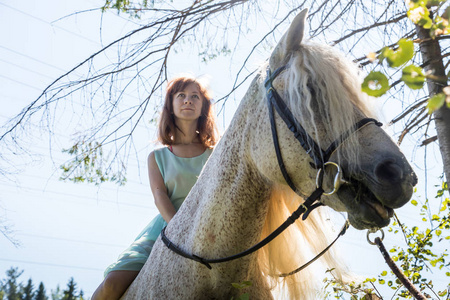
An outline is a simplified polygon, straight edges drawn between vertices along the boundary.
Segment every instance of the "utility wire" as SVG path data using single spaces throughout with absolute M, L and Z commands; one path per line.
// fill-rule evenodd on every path
M 5 63 L 16 67 L 27 71 L 35 74 L 46 78 L 49 79 L 53 80 L 55 78 L 50 76 L 36 71 L 31 69 L 14 63 L 10 61 L 5 60 L 1 58 L 0 57 L 0 61 Z
M 0 261 L 4 261 L 11 262 L 29 264 L 41 265 L 51 267 L 56 267 L 72 269 L 77 269 L 93 271 L 104 271 L 104 269 L 88 267 L 77 266 L 69 265 L 56 264 L 52 263 L 38 262 L 32 261 L 18 260 L 14 259 L 2 258 L 0 256 Z
M 142 197 L 148 198 L 150 194 L 150 190 L 148 187 L 149 193 L 135 192 L 137 191 L 127 190 L 123 189 L 119 191 L 129 194 L 133 194 Z M 110 191 L 116 194 L 119 190 L 117 188 L 107 187 L 99 187 L 104 191 Z M 31 174 L 21 174 L 21 176 L 24 176 L 30 178 L 41 179 L 42 181 L 42 176 L 35 175 Z M 46 180 L 46 184 L 47 186 L 50 182 L 57 183 L 61 183 L 63 182 L 52 178 L 48 178 L 50 179 Z M 139 186 L 143 186 L 144 184 L 137 181 L 131 180 L 130 181 L 126 181 L 135 184 Z M 43 187 L 42 192 L 46 192 L 46 188 L 45 190 Z M 92 185 L 89 187 L 94 188 Z M 73 185 L 76 183 L 72 183 Z M 88 186 L 85 187 L 88 188 Z M 29 187 L 25 188 L 26 189 Z
M 88 196 L 83 196 L 83 199 L 88 199 L 97 201 L 98 203 L 103 202 L 110 203 L 118 205 L 122 205 L 127 206 L 148 209 L 150 209 L 155 208 L 149 205 L 143 205 L 117 201 L 102 199 L 97 198 Z M 69 197 L 75 197 L 79 198 L 79 195 L 73 195 L 62 192 L 55 191 L 49 190 L 41 191 L 43 190 L 36 188 L 28 187 L 27 186 L 26 191 L 33 192 L 39 192 L 43 193 L 43 192 L 52 194 L 57 195 Z M 3 188 L 2 193 L 8 192 L 13 194 L 17 196 L 17 191 L 5 191 Z M 16 187 L 14 185 L 8 184 L 2 184 L 2 186 L 12 187 Z M 80 203 L 82 201 L 70 200 L 65 200 L 63 201 L 68 201 L 76 203 Z M 33 199 L 28 198 L 26 199 L 22 199 L 25 200 L 29 200 L 33 201 Z M 14 196 L 14 201 L 17 201 L 17 197 L 15 197 Z
M 0 48 L 16 54 L 20 56 L 25 57 L 29 59 L 37 62 L 42 64 L 53 68 L 63 72 L 67 72 L 67 70 L 61 68 L 48 63 L 30 56 L 17 51 L 4 46 L 0 45 Z
M 42 91 L 42 88 L 38 88 L 34 86 L 28 84 L 11 78 L 0 74 L 0 78 L 3 78 L 16 83 L 33 89 L 35 90 Z
M 61 30 L 73 35 L 90 42 L 100 46 L 100 42 L 99 44 L 98 42 L 85 37 L 86 36 L 81 35 L 57 25 L 53 24 L 52 23 L 40 18 L 28 13 L 14 7 L 8 5 L 4 3 L 0 3 L 0 5 L 1 5 L 15 11 L 20 13 L 33 19 L 49 25 L 53 27 Z
M 82 240 L 78 240 L 65 238 L 50 236 L 39 235 L 22 233 L 17 233 L 16 236 L 23 236 L 35 238 L 44 239 L 49 239 L 55 241 L 59 241 L 70 242 L 86 244 L 92 245 L 96 245 L 110 247 L 116 247 L 124 249 L 129 245 L 126 245 L 112 244 L 106 243 L 97 242 Z

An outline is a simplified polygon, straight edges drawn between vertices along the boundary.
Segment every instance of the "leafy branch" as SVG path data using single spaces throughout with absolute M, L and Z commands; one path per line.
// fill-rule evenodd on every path
M 432 203 L 427 200 L 421 206 L 417 200 L 411 200 L 410 205 L 420 209 L 418 215 L 422 216 L 423 227 L 419 224 L 415 225 L 410 228 L 397 219 L 387 230 L 394 235 L 401 234 L 406 242 L 404 247 L 398 246 L 394 246 L 388 251 L 392 254 L 392 259 L 397 263 L 402 271 L 423 294 L 432 293 L 436 298 L 449 296 L 447 287 L 436 291 L 432 280 L 427 278 L 428 274 L 441 274 L 449 280 L 449 288 L 450 286 L 450 262 L 448 259 L 449 254 L 447 248 L 440 253 L 436 252 L 434 244 L 450 240 L 450 198 L 445 198 L 444 194 L 448 187 L 444 181 L 437 191 L 435 199 L 442 199 L 438 208 L 438 212 L 430 215 L 431 207 Z M 327 292 L 327 300 L 332 296 L 338 299 L 342 299 L 346 295 L 351 296 L 351 299 L 359 299 L 363 300 L 372 299 L 383 299 L 383 297 L 376 287 L 375 284 L 382 285 L 387 285 L 394 293 L 390 299 L 411 299 L 413 298 L 394 275 L 393 271 L 383 271 L 378 275 L 378 279 L 374 278 L 367 278 L 361 283 L 349 282 L 351 283 L 343 283 L 334 278 L 325 278 L 325 287 L 332 290 Z
M 405 66 L 407 63 L 411 62 L 415 54 L 414 43 L 423 43 L 428 41 L 424 40 L 401 39 L 393 46 L 387 46 L 380 50 L 379 53 L 368 53 L 367 58 L 372 62 L 378 61 L 380 67 L 385 61 L 390 69 L 396 70 L 400 68 L 402 74 L 400 80 L 411 89 L 416 90 L 422 89 L 426 80 L 431 80 L 439 83 L 443 85 L 447 85 L 447 77 L 444 78 L 434 75 L 432 71 L 426 72 L 423 69 L 425 65 L 420 66 L 413 63 Z M 450 14 L 450 8 L 449 6 L 441 16 L 437 15 L 433 17 L 433 15 L 430 11 L 431 7 L 442 6 L 448 0 L 411 0 L 408 4 L 407 16 L 411 22 L 430 31 L 430 35 L 432 39 L 447 37 L 450 33 L 450 26 L 449 22 Z M 370 96 L 379 97 L 383 95 L 393 87 L 389 83 L 388 76 L 382 72 L 373 70 L 366 76 L 362 85 L 362 90 Z M 426 101 L 426 107 L 430 115 L 440 108 L 445 105 L 450 108 L 450 87 L 445 87 L 442 93 L 435 94 Z M 440 56 L 439 60 L 443 58 L 449 54 Z

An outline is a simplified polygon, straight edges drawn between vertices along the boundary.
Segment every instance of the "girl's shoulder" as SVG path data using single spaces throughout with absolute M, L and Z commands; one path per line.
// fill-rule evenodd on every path
M 166 146 L 162 146 L 162 147 L 157 148 L 152 151 L 151 153 L 164 153 L 168 150 L 170 149 Z
M 166 159 L 164 158 L 168 156 L 168 153 L 171 154 L 169 149 L 165 146 L 163 147 L 157 148 L 151 151 L 148 156 L 148 161 L 156 161 L 156 162 Z
M 169 146 L 165 146 L 155 149 L 149 154 L 149 158 L 152 157 L 157 161 L 160 160 L 168 160 L 172 159 L 185 160 L 193 159 L 204 156 L 204 155 L 209 156 L 213 152 L 213 148 L 204 148 L 199 151 L 198 150 L 193 152 L 189 151 L 185 151 L 185 149 L 178 147 L 174 144 L 173 148 Z

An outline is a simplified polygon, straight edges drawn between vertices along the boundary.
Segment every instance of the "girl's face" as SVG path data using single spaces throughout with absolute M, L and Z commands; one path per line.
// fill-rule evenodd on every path
M 182 120 L 196 120 L 200 117 L 202 110 L 203 102 L 203 98 L 197 85 L 198 84 L 191 83 L 185 87 L 182 91 L 175 93 L 173 97 L 173 112 L 176 118 Z

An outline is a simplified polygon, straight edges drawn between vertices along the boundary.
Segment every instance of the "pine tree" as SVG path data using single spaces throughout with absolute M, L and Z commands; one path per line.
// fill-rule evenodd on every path
M 7 277 L 5 286 L 6 300 L 21 300 L 21 291 L 22 287 L 21 284 L 17 284 L 17 279 L 20 277 L 23 272 L 23 270 L 18 272 L 18 268 L 15 268 L 11 267 L 10 269 L 6 271 L 6 273 Z
M 4 299 L 6 295 L 5 288 L 5 284 L 4 286 L 3 280 L 0 280 L 0 300 L 4 300 Z
M 35 294 L 34 300 L 48 300 L 48 296 L 47 298 L 45 288 L 43 283 L 42 281 L 39 285 L 38 289 Z M 1 300 L 1 297 L 0 299 Z
M 34 293 L 34 288 L 31 277 L 28 281 L 27 285 L 22 289 L 22 295 L 21 299 L 24 300 L 33 300 L 35 292 Z
M 63 296 L 62 300 L 77 300 L 76 293 L 77 287 L 73 277 L 69 279 L 66 290 L 63 291 L 64 296 Z
M 63 295 L 59 285 L 57 285 L 56 289 L 51 291 L 51 296 L 52 300 L 59 300 L 63 299 Z
M 3 284 L 3 280 L 0 280 L 0 300 L 4 300 L 6 295 L 5 289 L 5 285 Z

